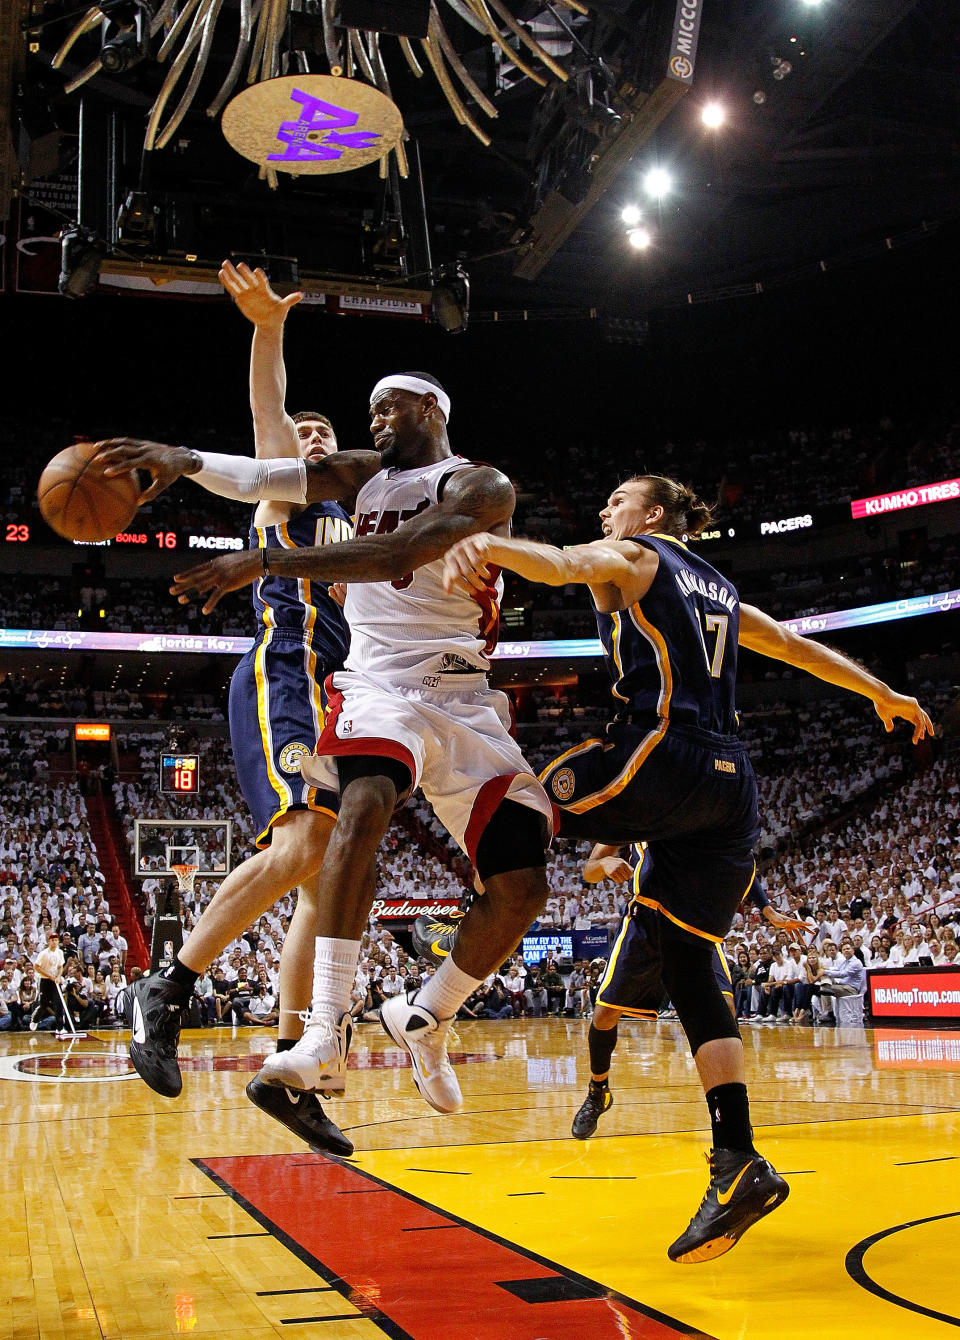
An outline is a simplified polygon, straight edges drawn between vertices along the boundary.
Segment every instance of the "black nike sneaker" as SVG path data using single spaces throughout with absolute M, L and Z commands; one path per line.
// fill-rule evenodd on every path
M 730 1250 L 746 1230 L 785 1201 L 789 1193 L 788 1184 L 765 1159 L 751 1152 L 719 1149 L 709 1153 L 710 1182 L 699 1208 L 688 1228 L 668 1249 L 668 1257 L 677 1263 L 689 1264 L 710 1261 Z
M 613 1103 L 613 1097 L 608 1088 L 597 1084 L 591 1081 L 586 1098 L 574 1118 L 571 1130 L 573 1137 L 584 1141 L 596 1131 L 599 1117 L 609 1110 Z
M 181 1008 L 184 1003 L 184 994 L 181 987 L 158 973 L 138 980 L 123 990 L 121 1007 L 124 1021 L 131 1030 L 129 1053 L 131 1061 L 144 1082 L 157 1093 L 167 1097 L 178 1097 L 183 1087 L 177 1054 L 181 1023 Z
M 274 1118 L 307 1143 L 314 1152 L 328 1153 L 349 1157 L 354 1151 L 354 1145 L 327 1116 L 315 1094 L 267 1084 L 255 1076 L 247 1085 L 245 1091 L 249 1099 L 262 1111 Z
M 439 965 L 448 957 L 455 943 L 465 911 L 455 911 L 449 914 L 449 920 L 442 921 L 428 915 L 421 915 L 415 919 L 411 932 L 412 943 L 417 954 Z

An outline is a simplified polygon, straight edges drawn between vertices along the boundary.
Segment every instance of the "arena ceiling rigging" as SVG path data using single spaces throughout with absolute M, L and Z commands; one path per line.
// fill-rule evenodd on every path
M 953 0 L 822 0 L 554 0 L 129 0 L 106 0 L 91 9 L 68 0 L 21 0 L 7 6 L 7 30 L 0 35 L 1 211 L 11 198 L 52 176 L 78 174 L 81 236 L 156 274 L 214 266 L 224 255 L 269 256 L 276 281 L 336 277 L 391 292 L 453 286 L 463 268 L 487 308 L 599 306 L 623 316 L 786 280 L 809 267 L 830 266 L 954 226 L 959 213 L 957 36 Z M 236 152 L 220 125 L 225 106 L 248 137 L 267 128 L 269 147 Z M 620 211 L 631 202 L 641 208 L 650 246 L 635 252 Z M 653 166 L 669 172 L 673 189 L 656 199 L 644 198 L 641 178 Z M 393 148 L 381 110 L 388 99 L 398 108 L 404 132 Z M 724 125 L 708 129 L 700 118 L 707 101 L 723 106 Z M 365 165 L 341 170 L 352 149 L 373 145 Z M 301 89 L 299 110 L 278 112 L 291 87 Z

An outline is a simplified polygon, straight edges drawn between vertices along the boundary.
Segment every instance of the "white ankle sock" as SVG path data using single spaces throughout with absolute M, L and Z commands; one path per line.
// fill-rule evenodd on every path
M 317 937 L 315 941 L 315 955 L 312 1011 L 336 1025 L 343 1014 L 350 1009 L 352 991 L 360 948 L 360 941 L 328 937 Z
M 420 990 L 415 998 L 416 1003 L 429 1011 L 440 1021 L 448 1020 L 454 1017 L 459 1007 L 483 980 L 470 976 L 458 968 L 449 956 L 440 966 L 437 971 Z

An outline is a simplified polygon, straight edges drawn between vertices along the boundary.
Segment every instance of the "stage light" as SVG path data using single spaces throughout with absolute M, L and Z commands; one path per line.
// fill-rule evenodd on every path
M 671 176 L 666 170 L 660 167 L 656 167 L 649 170 L 644 177 L 644 188 L 648 195 L 654 198 L 660 198 L 669 193 L 673 185 Z
M 642 218 L 642 212 L 637 205 L 632 203 L 626 205 L 621 212 L 621 219 L 627 225 L 632 227 L 638 224 Z
M 701 120 L 706 127 L 713 129 L 717 128 L 724 124 L 726 117 L 725 109 L 718 103 L 711 102 L 704 105 L 701 112 Z
M 107 244 L 89 231 L 79 226 L 74 226 L 61 233 L 61 271 L 58 284 L 58 292 L 64 297 L 77 298 L 86 296 L 97 288 L 101 263 L 108 250 Z
M 431 305 L 431 314 L 434 321 L 447 333 L 461 333 L 467 329 L 469 314 L 470 282 L 467 274 L 461 264 L 441 270 L 433 289 Z
M 652 237 L 649 231 L 643 227 L 636 227 L 630 229 L 627 234 L 630 245 L 634 248 L 640 250 L 645 250 L 652 244 Z

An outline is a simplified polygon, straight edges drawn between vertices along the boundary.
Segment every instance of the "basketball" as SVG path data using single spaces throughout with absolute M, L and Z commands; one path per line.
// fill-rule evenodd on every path
M 37 498 L 41 515 L 50 527 L 66 539 L 90 543 L 111 539 L 129 525 L 136 512 L 142 488 L 135 471 L 108 478 L 104 476 L 98 457 L 102 447 L 100 443 L 82 442 L 68 447 L 59 453 L 47 464 L 39 480 Z

